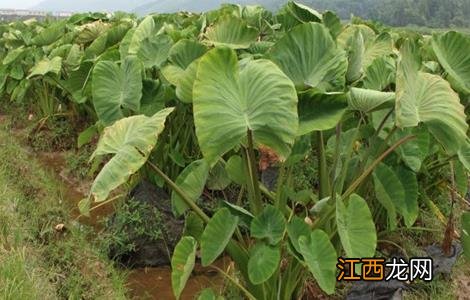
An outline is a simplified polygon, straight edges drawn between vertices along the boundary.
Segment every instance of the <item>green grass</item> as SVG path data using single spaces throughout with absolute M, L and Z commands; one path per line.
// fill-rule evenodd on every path
M 61 195 L 60 185 L 54 177 L 42 168 L 38 162 L 33 159 L 35 153 L 28 153 L 10 133 L 8 122 L 3 121 L 0 125 L 0 194 L 0 299 L 126 299 L 125 274 L 114 269 L 104 252 L 98 248 L 98 242 L 90 241 L 91 232 L 69 218 L 69 208 Z M 64 223 L 66 230 L 58 233 L 53 226 Z

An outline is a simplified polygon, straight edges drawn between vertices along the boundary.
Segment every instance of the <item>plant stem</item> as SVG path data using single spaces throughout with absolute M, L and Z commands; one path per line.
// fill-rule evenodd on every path
M 381 155 L 362 173 L 350 186 L 343 195 L 342 197 L 343 199 L 347 199 L 363 182 L 374 170 L 380 162 L 397 148 L 403 144 L 415 138 L 417 136 L 411 135 L 410 135 L 399 140 Z
M 178 194 L 185 203 L 188 206 L 206 223 L 208 223 L 210 219 L 195 202 L 190 199 L 182 189 L 167 176 L 164 172 L 159 169 L 156 165 L 149 161 L 147 161 L 147 164 L 169 185 L 172 190 Z
M 251 201 L 250 202 L 254 215 L 256 215 L 260 213 L 262 209 L 262 201 L 260 189 L 259 184 L 258 175 L 256 171 L 256 162 L 253 141 L 252 131 L 248 129 L 247 133 L 248 147 L 246 150 L 247 158 L 247 163 L 252 189 Z
M 317 133 L 317 142 L 316 140 L 317 148 L 318 167 L 319 187 L 319 199 L 322 199 L 328 196 L 330 190 L 330 186 L 329 177 L 327 169 L 326 156 L 324 146 L 323 132 L 319 131 Z
M 225 272 L 221 269 L 213 265 L 210 267 L 216 270 L 229 280 L 229 281 L 242 291 L 248 299 L 252 300 L 256 300 L 256 298 L 247 290 L 236 280 L 231 276 Z

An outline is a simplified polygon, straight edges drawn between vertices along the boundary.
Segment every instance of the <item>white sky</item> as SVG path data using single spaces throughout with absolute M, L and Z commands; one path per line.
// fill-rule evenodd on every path
M 22 9 L 26 9 L 32 7 L 42 1 L 40 0 L 0 0 L 0 8 L 9 8 Z

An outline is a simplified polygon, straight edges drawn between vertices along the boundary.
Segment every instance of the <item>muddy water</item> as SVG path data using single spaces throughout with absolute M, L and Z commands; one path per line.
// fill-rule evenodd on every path
M 83 224 L 91 226 L 97 231 L 102 230 L 102 224 L 101 220 L 113 213 L 114 207 L 112 203 L 102 206 L 92 211 L 89 217 L 80 216 L 78 208 L 78 202 L 85 197 L 89 185 L 80 182 L 66 175 L 65 168 L 65 157 L 64 153 L 58 152 L 39 153 L 38 159 L 45 167 L 57 174 L 63 185 L 63 192 L 62 199 L 68 203 L 72 209 L 71 213 L 72 219 L 77 219 Z M 144 268 L 131 270 L 128 277 L 128 287 L 130 291 L 130 297 L 133 299 L 147 299 L 170 300 L 175 299 L 172 292 L 171 281 L 171 271 L 170 267 L 160 267 L 158 268 Z M 202 289 L 210 287 L 216 291 L 223 286 L 223 278 L 212 269 L 204 268 L 200 265 L 196 265 L 193 275 L 189 280 L 182 294 L 181 299 L 185 300 L 193 299 Z M 227 259 L 222 259 L 215 263 L 219 268 L 226 269 L 229 263 Z

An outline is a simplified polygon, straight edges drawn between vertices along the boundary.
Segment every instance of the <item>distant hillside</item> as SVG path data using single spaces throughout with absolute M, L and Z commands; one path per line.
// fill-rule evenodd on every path
M 159 1 L 154 1 L 137 7 L 134 11 L 140 15 L 143 15 L 154 12 L 165 13 L 171 13 L 179 11 L 183 11 L 200 12 L 214 9 L 219 8 L 221 4 L 226 3 L 234 3 L 244 5 L 252 5 L 256 4 L 261 5 L 271 10 L 276 10 L 284 3 L 288 0 L 234 0 L 230 1 L 216 0 L 202 0 L 198 1 L 190 0 L 161 0 Z
M 137 7 L 141 6 L 147 3 L 152 2 L 152 0 L 135 0 L 131 1 L 127 0 L 44 0 L 37 5 L 31 8 L 34 9 L 46 11 L 66 11 L 75 12 L 98 11 L 105 11 L 109 12 L 116 11 L 127 11 L 131 12 Z

